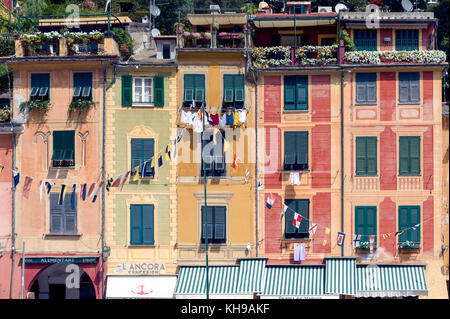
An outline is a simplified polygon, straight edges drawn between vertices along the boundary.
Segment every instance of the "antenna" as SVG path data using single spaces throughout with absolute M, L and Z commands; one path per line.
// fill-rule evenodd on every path
M 161 34 L 159 30 L 155 28 L 154 27 L 151 31 L 151 34 L 153 38 L 156 37 L 160 36 Z
M 348 10 L 347 6 L 343 5 L 345 4 L 338 3 L 335 7 L 335 12 L 338 13 L 342 10 Z

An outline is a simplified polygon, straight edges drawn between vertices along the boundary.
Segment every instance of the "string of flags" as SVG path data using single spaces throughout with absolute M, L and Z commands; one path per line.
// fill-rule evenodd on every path
M 293 218 L 292 225 L 298 229 L 300 228 L 302 221 L 309 222 L 309 227 L 308 231 L 311 237 L 313 237 L 317 231 L 318 225 L 291 208 L 285 204 L 284 205 L 280 215 L 280 221 L 284 216 L 289 208 L 294 214 Z M 370 252 L 372 253 L 374 249 L 375 240 L 377 235 L 354 234 L 353 241 L 353 247 L 358 248 L 364 243 L 369 245 Z M 398 236 L 409 230 L 416 230 L 420 227 L 420 223 L 416 224 L 416 225 L 394 232 L 382 234 L 381 237 L 385 240 L 393 235 Z M 345 238 L 346 234 L 343 232 L 338 232 L 337 241 L 337 245 L 341 247 L 344 245 Z M 275 200 L 271 198 L 270 193 L 266 201 L 266 206 L 269 210 L 273 207 Z M 329 227 L 325 227 L 325 235 L 329 235 L 331 231 Z M 361 239 L 364 237 L 369 237 L 369 242 L 363 242 Z M 326 246 L 327 242 L 327 239 L 324 239 L 323 246 Z M 433 217 L 421 222 L 424 223 L 429 220 L 435 218 Z

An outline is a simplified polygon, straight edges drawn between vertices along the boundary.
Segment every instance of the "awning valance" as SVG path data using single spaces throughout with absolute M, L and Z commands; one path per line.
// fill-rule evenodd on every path
M 427 285 L 426 283 L 423 265 L 379 265 L 366 265 L 357 267 L 356 274 L 357 297 L 391 297 L 414 296 L 424 296 L 428 295 Z

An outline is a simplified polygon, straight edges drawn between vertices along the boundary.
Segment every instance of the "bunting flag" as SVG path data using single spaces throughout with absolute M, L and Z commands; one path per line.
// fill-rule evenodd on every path
M 98 186 L 96 191 L 93 197 L 92 203 L 94 203 L 96 200 L 97 199 L 99 190 L 100 190 L 104 183 L 104 181 L 101 181 Z
M 87 184 L 85 183 L 81 185 L 81 190 L 80 195 L 82 200 L 85 201 L 86 197 L 86 190 Z
M 107 180 L 106 189 L 109 193 L 110 190 L 111 184 L 112 186 L 113 178 L 110 178 Z
M 177 136 L 176 143 L 179 143 L 181 141 L 183 133 L 184 133 L 184 130 Z
M 14 170 L 13 169 L 14 183 L 14 187 L 15 189 L 18 184 L 19 184 L 20 180 L 20 173 Z
M 401 231 L 397 231 L 395 234 L 395 236 L 400 235 L 405 231 L 403 230 Z
M 283 210 L 280 216 L 280 221 L 282 219 L 286 212 L 288 208 L 288 206 L 284 204 L 282 205 L 284 205 Z
M 383 234 L 382 236 L 384 240 L 390 237 L 391 235 L 391 233 L 385 233 L 387 234 Z
M 46 193 L 49 198 L 50 194 L 52 187 L 54 184 L 54 183 L 46 181 L 45 183 L 46 189 Z
M 268 196 L 266 203 L 266 207 L 269 209 L 271 209 L 274 202 L 274 200 L 273 200 L 269 197 Z
M 28 199 L 29 198 L 29 194 L 31 187 L 31 186 L 33 179 L 31 177 L 27 176 L 26 175 L 25 181 L 23 187 L 23 196 Z
M 151 161 L 150 168 L 154 168 L 155 166 L 155 157 L 153 156 Z
M 309 232 L 310 236 L 313 236 L 315 233 L 317 229 L 317 224 L 312 222 L 311 223 L 311 227 L 310 225 Z
M 345 238 L 345 233 L 339 232 L 338 231 L 337 245 L 341 247 L 343 246 Z
M 88 194 L 89 198 L 93 197 L 94 196 L 94 192 L 96 183 L 92 183 L 89 189 Z
M 360 243 L 361 235 L 359 234 L 355 234 L 353 240 L 353 247 L 355 248 L 359 247 Z
M 225 137 L 223 140 L 223 152 L 225 153 L 229 148 L 229 144 L 226 139 Z
M 262 190 L 264 188 L 263 184 L 259 181 L 258 180 L 258 184 L 257 188 L 258 190 Z
M 371 235 L 369 236 L 370 246 L 370 253 L 373 253 L 374 247 L 375 235 Z
M 73 184 L 73 187 L 71 197 L 71 208 L 74 212 L 75 208 L 76 192 L 76 184 Z
M 171 146 L 170 144 L 166 146 L 165 154 L 166 156 L 166 160 L 167 162 L 170 161 L 171 157 Z
M 250 171 L 247 167 L 245 173 L 245 181 L 247 182 L 250 175 Z
M 237 157 L 237 153 L 236 155 L 235 153 L 233 162 L 231 166 L 236 169 L 238 168 L 238 164 L 242 163 L 241 162 L 239 158 Z
M 64 201 L 66 192 L 66 186 L 67 185 L 63 184 L 61 185 L 61 189 L 58 202 L 60 206 L 61 205 L 62 205 Z
M 2 165 L 0 165 L 0 174 L 3 170 L 4 166 Z
M 138 181 L 139 179 L 139 170 L 140 166 L 136 166 L 133 171 L 132 174 L 131 180 L 134 182 L 134 181 Z
M 162 153 L 161 150 L 158 154 L 158 167 L 161 167 L 163 164 L 163 160 Z
M 330 228 L 326 227 L 325 230 L 325 234 L 328 235 L 330 234 Z
M 42 180 L 40 180 L 39 185 L 39 195 L 40 203 L 42 203 L 42 192 L 44 184 Z
M 421 224 L 417 224 L 411 228 L 412 230 L 416 230 L 420 225 Z
M 129 176 L 131 172 L 132 171 L 127 171 L 123 179 L 120 189 L 121 192 L 123 188 L 125 183 L 126 183 L 127 179 Z
M 326 238 L 325 240 L 324 238 L 322 245 L 325 246 L 326 246 L 327 242 Z
M 294 214 L 293 222 L 293 226 L 294 226 L 298 229 L 300 227 L 301 221 L 303 217 L 299 214 L 296 211 Z
M 114 181 L 111 186 L 112 187 L 118 187 L 120 184 L 123 174 L 120 174 Z

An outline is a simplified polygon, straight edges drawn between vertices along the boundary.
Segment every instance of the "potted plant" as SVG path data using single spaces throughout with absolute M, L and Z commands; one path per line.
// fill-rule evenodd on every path
M 19 106 L 20 112 L 22 113 L 29 112 L 33 112 L 31 111 L 36 110 L 41 114 L 45 114 L 48 112 L 50 104 L 48 100 L 30 100 L 32 101 L 28 101 L 22 102 Z
M 74 100 L 70 103 L 69 107 L 69 111 L 79 111 L 81 112 L 89 110 L 91 106 L 93 106 L 95 103 L 91 100 L 88 99 L 84 100 Z

